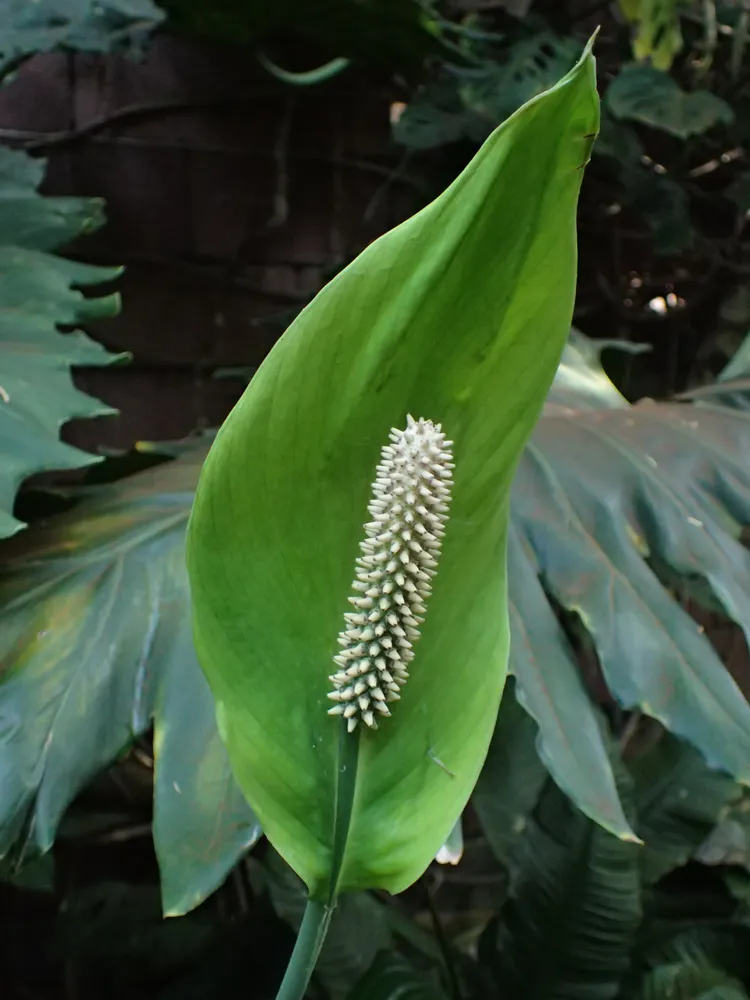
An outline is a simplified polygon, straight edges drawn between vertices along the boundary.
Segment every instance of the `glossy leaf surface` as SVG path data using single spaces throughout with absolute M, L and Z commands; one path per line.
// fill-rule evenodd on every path
M 581 176 L 599 119 L 590 53 L 555 89 L 527 105 L 496 131 L 453 185 L 425 210 L 376 242 L 324 289 L 277 343 L 221 430 L 204 466 L 188 538 L 197 650 L 217 701 L 218 718 L 235 772 L 268 837 L 316 896 L 370 886 L 400 891 L 418 877 L 444 842 L 476 780 L 492 731 L 506 670 L 505 549 L 507 497 L 515 465 L 543 401 L 566 337 L 575 283 L 575 211 Z M 408 413 L 440 422 L 455 445 L 455 489 L 441 563 L 412 674 L 392 718 L 360 737 L 358 763 L 340 753 L 339 726 L 326 714 L 328 685 L 375 466 L 391 427 L 403 427 Z M 342 805 L 346 786 L 353 805 Z

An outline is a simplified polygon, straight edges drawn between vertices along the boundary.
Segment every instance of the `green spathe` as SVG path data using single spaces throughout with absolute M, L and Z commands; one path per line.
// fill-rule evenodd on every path
M 588 47 L 579 65 L 552 90 L 536 98 L 495 131 L 458 179 L 433 204 L 376 242 L 320 292 L 277 343 L 219 433 L 201 476 L 187 540 L 197 648 L 216 700 L 219 723 L 237 778 L 274 846 L 305 881 L 314 898 L 369 886 L 400 892 L 422 873 L 445 840 L 472 790 L 491 736 L 506 673 L 508 649 L 505 555 L 509 489 L 517 460 L 542 406 L 569 329 L 576 276 L 575 212 L 581 177 L 599 121 L 593 57 Z M 392 427 L 404 427 L 408 413 L 440 423 L 455 444 L 455 483 L 450 517 L 432 597 L 403 696 L 378 731 L 343 738 L 339 721 L 327 716 L 329 681 L 358 551 L 375 464 Z M 334 851 L 336 800 L 340 818 Z

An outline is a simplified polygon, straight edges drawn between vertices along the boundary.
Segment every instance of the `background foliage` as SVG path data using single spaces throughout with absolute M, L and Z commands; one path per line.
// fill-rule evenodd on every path
M 396 168 L 426 200 L 455 175 L 495 124 L 568 71 L 596 23 L 604 123 L 586 177 L 580 213 L 581 263 L 576 326 L 558 375 L 515 482 L 510 554 L 513 680 L 501 710 L 487 763 L 450 852 L 459 865 L 437 865 L 401 898 L 362 894 L 344 899 L 312 989 L 318 997 L 498 997 L 743 998 L 750 990 L 750 826 L 747 794 L 750 710 L 702 624 L 718 614 L 749 635 L 750 563 L 744 541 L 750 517 L 748 210 L 749 6 L 744 2 L 476 0 L 437 4 L 391 0 L 304 2 L 111 2 L 6 3 L 0 18 L 0 73 L 7 81 L 30 55 L 60 47 L 139 54 L 159 30 L 240 46 L 289 87 L 328 86 L 337 75 L 364 71 L 390 86 Z M 40 196 L 44 161 L 4 148 L 0 164 L 0 535 L 17 535 L 0 546 L 0 943 L 11 996 L 207 997 L 222 993 L 273 997 L 303 906 L 301 886 L 268 847 L 231 777 L 190 639 L 182 548 L 185 523 L 207 439 L 141 449 L 134 461 L 151 469 L 101 486 L 66 487 L 53 518 L 23 483 L 34 472 L 73 469 L 97 460 L 58 440 L 64 421 L 106 411 L 71 383 L 70 367 L 117 361 L 76 327 L 117 307 L 95 287 L 117 275 L 60 257 L 58 249 L 104 220 L 99 200 Z M 108 458 L 99 478 L 117 480 L 121 466 Z

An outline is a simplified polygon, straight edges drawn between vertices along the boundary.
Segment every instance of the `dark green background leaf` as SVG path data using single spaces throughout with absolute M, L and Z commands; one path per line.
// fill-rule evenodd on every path
M 0 659 L 3 669 L 0 691 L 0 855 L 22 840 L 27 856 L 49 849 L 68 803 L 100 769 L 106 766 L 156 719 L 155 841 L 164 876 L 164 910 L 176 914 L 196 904 L 220 883 L 239 855 L 259 837 L 259 825 L 234 785 L 226 755 L 215 728 L 212 702 L 192 648 L 187 581 L 183 560 L 184 532 L 197 474 L 206 449 L 201 445 L 179 459 L 102 490 L 97 499 L 47 525 L 6 545 L 0 585 Z
M 516 850 L 511 869 L 512 879 L 511 894 L 498 919 L 485 933 L 480 950 L 481 957 L 492 968 L 501 995 L 536 1000 L 610 1000 L 617 995 L 622 977 L 629 965 L 635 932 L 641 917 L 638 847 L 616 838 L 578 812 L 555 786 L 548 785 Z
M 698 747 L 709 763 L 744 781 L 750 780 L 750 708 L 701 630 L 666 590 L 643 556 L 683 578 L 704 580 L 727 613 L 750 635 L 750 616 L 744 596 L 750 589 L 750 557 L 738 539 L 737 523 L 750 518 L 748 418 L 737 410 L 648 403 L 594 410 L 555 404 L 555 389 L 518 468 L 513 495 L 514 525 L 528 544 L 544 587 L 560 606 L 579 616 L 594 642 L 610 690 L 625 708 L 637 707 Z M 530 607 L 524 617 L 535 617 Z
M 741 795 L 741 788 L 724 774 L 708 768 L 701 756 L 691 746 L 666 735 L 649 751 L 638 759 L 631 769 L 634 776 L 638 831 L 646 846 L 641 853 L 643 878 L 648 883 L 654 882 L 673 869 L 687 862 L 715 826 L 728 806 Z
M 178 588 L 171 602 L 164 594 L 158 627 L 161 635 L 152 648 L 153 659 L 163 673 L 155 708 L 155 780 L 153 834 L 160 870 L 164 911 L 167 916 L 183 914 L 193 909 L 221 884 L 231 866 L 259 839 L 262 829 L 247 804 L 233 776 L 216 725 L 214 703 L 208 685 L 196 661 L 190 630 L 186 623 L 185 589 Z M 182 567 L 174 577 L 181 582 Z M 175 548 L 175 558 L 180 558 L 180 549 Z
M 746 1000 L 747 995 L 740 983 L 733 979 L 722 970 L 706 964 L 683 963 L 658 967 L 649 973 L 643 985 L 639 1000 L 673 1000 L 678 997 L 687 1000 Z
M 731 123 L 734 117 L 732 109 L 725 101 L 705 89 L 686 93 L 668 73 L 645 64 L 625 66 L 610 85 L 606 94 L 606 104 L 615 117 L 635 121 L 663 131 L 682 139 L 705 132 L 716 125 Z
M 503 863 L 507 862 L 508 851 L 525 829 L 528 818 L 547 779 L 547 774 L 536 749 L 537 725 L 531 716 L 521 708 L 516 698 L 516 683 L 509 677 L 486 761 L 472 797 L 472 802 L 494 854 Z
M 357 984 L 349 995 L 349 1000 L 448 1000 L 448 995 L 441 986 L 434 971 L 418 970 L 404 958 L 396 954 L 382 953 L 375 961 L 367 975 Z
M 635 839 L 621 807 L 599 723 L 584 685 L 573 653 L 558 620 L 548 603 L 538 577 L 540 570 L 530 546 L 513 525 L 509 539 L 508 562 L 509 577 L 512 581 L 510 610 L 511 628 L 511 669 L 517 680 L 516 690 L 519 701 L 539 726 L 538 746 L 540 756 L 557 783 L 585 813 L 619 836 Z
M 73 417 L 92 417 L 114 412 L 111 408 L 75 389 L 70 376 L 71 365 L 104 365 L 118 359 L 78 330 L 62 334 L 58 326 L 75 327 L 86 320 L 117 313 L 120 299 L 113 294 L 98 298 L 85 298 L 78 287 L 95 285 L 118 276 L 119 270 L 89 266 L 50 255 L 47 251 L 81 233 L 97 228 L 103 221 L 102 203 L 99 199 L 43 198 L 36 190 L 42 179 L 45 164 L 22 153 L 0 147 L 0 350 L 3 354 L 0 375 L 0 538 L 17 532 L 23 525 L 12 516 L 16 492 L 23 479 L 36 472 L 80 467 L 100 460 L 58 440 L 61 425 Z
M 498 51 L 484 44 L 471 49 L 473 66 L 465 71 L 457 67 L 428 82 L 412 99 L 394 124 L 393 132 L 396 142 L 415 149 L 430 149 L 461 139 L 482 142 L 493 129 L 526 102 L 551 87 L 572 68 L 581 51 L 581 43 L 571 38 L 562 38 L 550 32 L 542 32 L 530 37 L 522 38 Z

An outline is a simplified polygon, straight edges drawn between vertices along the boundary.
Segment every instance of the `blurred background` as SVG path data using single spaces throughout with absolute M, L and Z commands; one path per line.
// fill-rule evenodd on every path
M 597 27 L 602 129 L 586 172 L 579 212 L 579 281 L 573 335 L 533 446 L 549 461 L 549 481 L 521 466 L 513 510 L 514 674 L 487 768 L 461 826 L 425 879 L 399 899 L 358 896 L 344 905 L 310 995 L 326 997 L 742 998 L 750 988 L 750 3 L 745 0 L 0 0 L 0 993 L 13 999 L 273 997 L 304 905 L 302 891 L 240 798 L 216 734 L 210 698 L 194 661 L 181 541 L 205 446 L 268 351 L 298 311 L 371 241 L 432 200 L 465 166 L 487 135 L 525 102 L 561 79 Z M 628 826 L 655 845 L 645 860 L 614 835 Z M 570 550 L 541 534 L 543 521 L 576 538 Z M 598 452 L 573 428 L 597 426 Z M 687 539 L 685 523 L 705 528 L 700 543 Z

